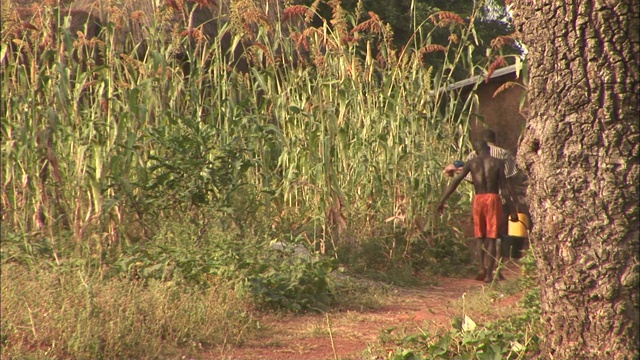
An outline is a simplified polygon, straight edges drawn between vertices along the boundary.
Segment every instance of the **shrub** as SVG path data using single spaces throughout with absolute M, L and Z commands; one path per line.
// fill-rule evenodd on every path
M 296 254 L 293 249 L 278 250 L 273 248 L 270 241 L 246 238 L 212 231 L 197 239 L 198 226 L 173 224 L 165 226 L 152 241 L 131 247 L 114 263 L 113 272 L 123 275 L 133 280 L 150 280 L 169 281 L 195 288 L 209 288 L 217 278 L 234 285 L 240 294 L 259 307 L 297 312 L 309 310 L 326 310 L 332 304 L 333 286 L 329 278 L 329 273 L 337 268 L 337 262 L 333 259 L 309 253 L 307 257 Z

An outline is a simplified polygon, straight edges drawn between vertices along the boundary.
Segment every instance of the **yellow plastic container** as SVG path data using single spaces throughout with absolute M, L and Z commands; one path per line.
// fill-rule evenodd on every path
M 512 221 L 509 218 L 508 227 L 508 235 L 514 237 L 528 238 L 528 232 L 530 225 L 529 219 L 527 215 L 523 213 L 518 213 L 518 221 Z

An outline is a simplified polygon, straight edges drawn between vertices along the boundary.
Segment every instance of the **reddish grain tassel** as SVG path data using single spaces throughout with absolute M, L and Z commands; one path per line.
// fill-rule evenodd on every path
M 359 24 L 351 30 L 351 34 L 358 32 L 380 33 L 381 31 L 381 27 L 380 29 L 379 23 L 372 19 L 369 19 Z
M 304 51 L 308 51 L 309 49 L 309 45 L 307 40 L 307 36 L 301 33 L 292 33 L 290 36 L 296 45 L 297 49 L 303 49 Z
M 514 86 L 519 85 L 518 83 L 511 81 L 509 82 L 507 82 L 500 86 L 494 93 L 492 97 L 494 98 L 500 93 Z
M 446 11 L 442 11 L 430 16 L 429 18 L 436 26 L 443 27 L 449 26 L 453 23 L 457 23 L 461 25 L 465 25 L 464 20 L 458 15 L 454 13 Z
M 341 39 L 342 43 L 345 44 L 352 45 L 356 43 L 361 39 L 360 37 L 356 37 L 349 35 L 347 35 Z
M 441 45 L 435 44 L 429 44 L 431 45 L 427 45 L 420 49 L 420 53 L 422 54 L 425 53 L 429 53 L 439 51 L 446 52 L 447 50 L 447 48 Z
M 439 17 L 441 21 L 444 20 L 449 20 L 453 21 L 462 25 L 466 25 L 463 19 L 458 15 L 454 13 L 446 11 L 443 11 L 439 13 Z
M 506 61 L 503 57 L 500 56 L 489 66 L 488 73 L 485 80 L 485 83 L 488 83 L 493 73 L 496 69 L 504 67 L 508 65 Z
M 494 48 L 499 49 L 506 45 L 511 45 L 515 44 L 515 40 L 513 37 L 509 36 L 498 36 L 491 41 L 491 47 Z
M 199 29 L 195 29 L 191 28 L 193 29 L 186 29 L 180 33 L 180 36 L 186 37 L 190 37 L 194 39 L 199 42 L 204 41 L 205 39 L 203 32 Z
M 419 50 L 419 58 L 421 63 L 424 64 L 424 54 L 439 51 L 441 51 L 445 53 L 447 52 L 447 48 L 441 45 L 434 44 L 430 44 L 425 46 Z
M 177 11 L 180 11 L 181 9 L 181 8 L 176 1 L 177 0 L 166 0 L 166 4 L 171 8 Z
M 144 12 L 140 10 L 139 10 L 131 13 L 130 18 L 133 20 L 138 21 L 144 17 Z
M 351 34 L 358 32 L 365 32 L 381 34 L 383 32 L 382 23 L 381 19 L 372 11 L 368 12 L 370 19 L 363 22 L 355 27 L 351 30 Z
M 298 16 L 299 16 L 306 19 L 311 17 L 309 13 L 310 11 L 311 10 L 307 7 L 302 5 L 296 5 L 286 8 L 283 12 L 283 21 L 288 21 Z
M 266 26 L 266 27 L 270 27 L 270 24 L 264 13 L 256 9 L 247 9 L 243 14 L 243 18 L 245 23 L 250 24 L 260 24 L 260 23 Z

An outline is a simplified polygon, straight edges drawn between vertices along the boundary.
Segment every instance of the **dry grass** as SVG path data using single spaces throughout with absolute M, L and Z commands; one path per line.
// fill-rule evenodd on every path
M 255 322 L 246 305 L 235 297 L 234 292 L 222 285 L 200 292 L 191 291 L 169 283 L 151 283 L 147 285 L 114 279 L 103 281 L 98 274 L 79 269 L 63 268 L 58 271 L 30 271 L 23 267 L 11 264 L 3 264 L 2 279 L 2 317 L 3 359 L 46 358 L 121 358 L 156 359 L 168 355 L 182 353 L 187 354 L 212 345 L 237 344 L 252 332 Z

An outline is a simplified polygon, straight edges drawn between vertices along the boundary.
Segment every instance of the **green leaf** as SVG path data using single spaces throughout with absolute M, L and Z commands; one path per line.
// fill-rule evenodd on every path
M 511 350 L 518 353 L 522 352 L 526 350 L 526 347 L 518 342 L 519 341 L 513 341 L 511 344 Z
M 296 106 L 292 105 L 288 107 L 289 111 L 294 114 L 300 114 L 302 111 L 302 109 Z
M 466 314 L 464 317 L 464 320 L 462 324 L 462 330 L 465 331 L 474 331 L 477 327 L 476 323 L 469 317 Z

